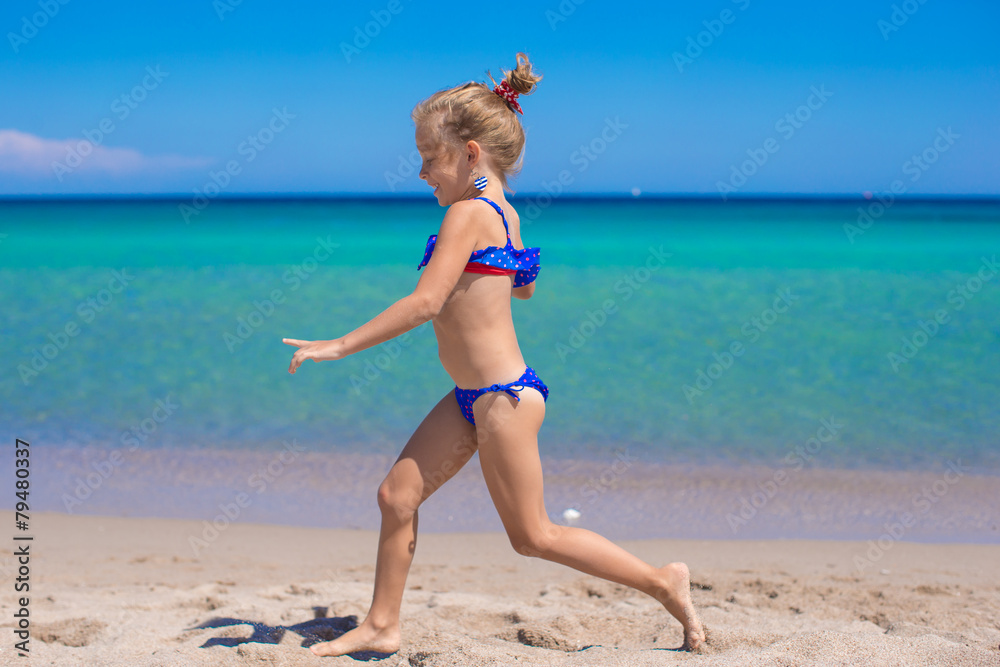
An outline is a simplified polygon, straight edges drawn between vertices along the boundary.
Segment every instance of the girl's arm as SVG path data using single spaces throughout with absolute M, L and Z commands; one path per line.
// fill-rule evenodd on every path
M 461 201 L 452 205 L 446 214 L 440 229 L 434 251 L 413 292 L 399 300 L 367 323 L 340 338 L 327 341 L 306 341 L 294 339 L 282 339 L 285 343 L 300 348 L 294 353 L 289 369 L 293 374 L 303 361 L 310 359 L 315 361 L 336 360 L 392 339 L 432 319 L 440 312 L 461 276 L 477 241 L 472 215 L 476 209 L 470 206 L 471 202 Z
M 535 287 L 535 283 L 534 281 L 528 284 L 517 287 L 512 289 L 512 294 L 515 298 L 522 299 L 529 299 L 532 297 Z
M 535 283 L 533 280 L 531 283 L 517 287 L 512 289 L 512 297 L 525 300 L 532 297 L 535 287 Z M 520 224 L 519 224 L 514 236 L 517 245 L 523 248 L 524 244 L 520 236 Z

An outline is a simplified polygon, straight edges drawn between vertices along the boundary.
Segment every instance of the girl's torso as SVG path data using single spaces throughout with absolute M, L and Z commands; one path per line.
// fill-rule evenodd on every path
M 511 291 L 515 279 L 515 275 L 487 274 L 468 271 L 463 273 L 444 306 L 433 321 L 441 363 L 459 388 L 478 388 L 517 379 L 524 370 L 525 364 L 517 340 L 512 320 L 511 305 Z M 478 248 L 503 248 L 509 243 L 502 217 L 492 207 L 484 204 L 482 215 L 478 221 L 480 232 Z M 517 252 L 523 252 L 519 235 L 519 219 L 508 203 L 502 199 L 496 204 L 503 210 L 510 233 L 510 241 Z

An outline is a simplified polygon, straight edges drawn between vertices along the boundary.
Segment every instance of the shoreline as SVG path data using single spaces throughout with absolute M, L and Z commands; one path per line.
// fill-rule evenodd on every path
M 955 462 L 944 462 L 941 471 L 868 471 L 752 465 L 735 466 L 667 464 L 644 461 L 618 449 L 602 461 L 543 458 L 546 508 L 555 523 L 564 523 L 563 510 L 573 508 L 582 514 L 573 524 L 598 531 L 611 539 L 665 538 L 743 540 L 768 539 L 878 540 L 886 534 L 895 542 L 1000 544 L 1000 476 L 979 475 Z M 276 451 L 70 448 L 39 447 L 33 450 L 33 510 L 72 514 L 213 520 L 311 527 L 378 530 L 380 519 L 374 494 L 395 456 L 310 451 L 288 445 Z M 428 532 L 502 532 L 502 527 L 488 494 L 476 456 L 421 507 L 421 529 Z M 7 474 L 10 462 L 0 463 L 0 474 Z M 436 486 L 434 470 L 425 479 Z
M 871 665 L 993 665 L 1000 654 L 1000 546 L 897 543 L 874 568 L 856 573 L 852 557 L 867 547 L 863 542 L 799 540 L 627 540 L 620 544 L 651 564 L 682 560 L 691 566 L 694 601 L 711 635 L 705 654 L 692 655 L 661 650 L 680 644 L 680 627 L 654 601 L 631 590 L 552 563 L 517 556 L 502 533 L 421 534 L 403 601 L 403 647 L 381 665 L 470 665 L 521 664 L 622 665 L 687 664 L 697 665 L 844 664 L 844 660 Z M 351 615 L 362 619 L 370 601 L 377 533 L 234 522 L 195 557 L 188 542 L 202 526 L 195 520 L 86 516 L 39 512 L 32 514 L 32 656 L 42 664 L 163 665 L 241 665 L 253 660 L 288 665 L 321 664 L 303 645 L 348 626 Z M 0 551 L 5 580 L 12 579 L 13 555 L 7 544 Z M 0 597 L 7 628 L 14 601 L 10 593 Z M 322 659 L 322 664 L 357 664 L 353 658 Z M 8 643 L 0 655 L 12 653 Z

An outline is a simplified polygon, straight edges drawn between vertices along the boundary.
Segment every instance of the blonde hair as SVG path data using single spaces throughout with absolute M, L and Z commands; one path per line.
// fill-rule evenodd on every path
M 458 149 L 472 139 L 480 144 L 490 157 L 498 171 L 502 187 L 512 192 L 506 177 L 516 175 L 522 166 L 525 135 L 517 113 L 507 101 L 484 83 L 469 82 L 436 93 L 416 105 L 410 116 L 418 127 L 430 122 L 435 123 L 440 140 Z M 514 70 L 504 72 L 504 79 L 513 90 L 522 95 L 531 95 L 542 76 L 534 73 L 527 55 L 519 52 L 516 57 L 517 65 Z M 496 82 L 488 72 L 491 81 Z

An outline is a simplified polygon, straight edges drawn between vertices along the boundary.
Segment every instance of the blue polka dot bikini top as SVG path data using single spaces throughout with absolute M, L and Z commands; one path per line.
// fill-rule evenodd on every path
M 540 248 L 531 248 L 515 249 L 512 244 L 508 225 L 502 208 L 492 201 L 484 197 L 475 197 L 488 203 L 501 215 L 507 236 L 506 244 L 503 248 L 492 246 L 472 252 L 464 272 L 499 275 L 515 275 L 513 287 L 519 287 L 534 282 L 540 269 Z M 436 244 L 437 234 L 429 236 L 422 262 L 417 266 L 418 270 L 429 262 Z

